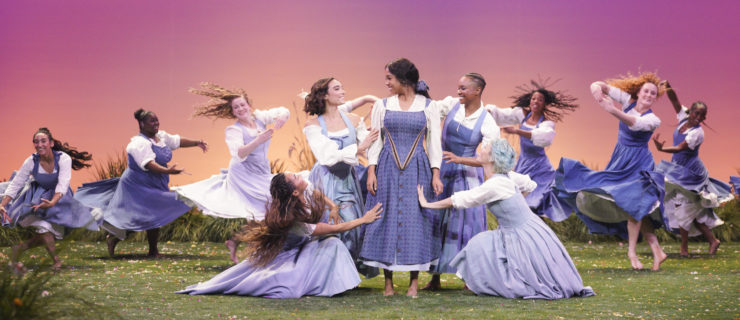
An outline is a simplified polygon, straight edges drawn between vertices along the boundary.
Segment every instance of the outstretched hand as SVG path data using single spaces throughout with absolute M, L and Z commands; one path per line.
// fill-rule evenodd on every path
M 517 128 L 514 126 L 508 126 L 501 129 L 505 130 L 503 131 L 509 134 L 517 134 Z
M 652 139 L 656 146 L 657 150 L 662 151 L 663 151 L 663 148 L 665 141 L 659 141 L 660 135 L 661 134 L 657 133 L 653 137 Z
M 33 212 L 35 212 L 39 209 L 47 209 L 52 207 L 56 204 L 46 199 L 41 198 L 41 203 L 37 205 L 32 206 Z
M 334 205 L 330 210 L 329 215 L 329 222 L 336 225 L 342 222 L 343 222 L 339 214 L 339 207 L 338 205 Z
M 167 168 L 167 173 L 170 174 L 179 174 L 183 172 L 185 170 L 183 169 L 177 168 L 177 163 L 174 163 L 174 164 L 168 167 Z
M 208 151 L 208 143 L 203 140 L 199 140 L 197 144 L 197 145 L 204 153 Z
M 368 224 L 373 222 L 376 220 L 381 218 L 380 213 L 382 213 L 383 212 L 382 203 L 377 203 L 372 209 L 368 210 L 365 214 L 361 219 L 364 224 Z
M 379 134 L 379 130 L 377 129 L 372 129 L 370 132 L 361 143 L 358 148 L 358 150 L 362 151 L 367 150 L 374 141 L 378 138 Z
M 421 207 L 426 208 L 428 207 L 428 203 L 424 194 L 424 190 L 423 186 L 419 185 L 417 185 L 417 190 L 419 202 Z
M 2 211 L 2 223 L 10 223 L 11 220 L 10 219 L 9 214 L 8 216 L 7 211 L 4 207 L 0 207 L 0 211 Z
M 615 107 L 614 102 L 610 97 L 604 96 L 601 100 L 597 100 L 600 106 L 606 111 L 613 114 L 614 112 L 618 110 L 616 106 Z
M 272 138 L 273 132 L 274 134 L 274 129 L 270 128 L 272 129 L 268 129 L 258 135 L 257 138 L 260 142 L 261 143 L 263 143 Z

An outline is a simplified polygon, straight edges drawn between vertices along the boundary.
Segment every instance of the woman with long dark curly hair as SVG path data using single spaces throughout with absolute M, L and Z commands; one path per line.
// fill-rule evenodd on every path
M 341 82 L 333 78 L 323 78 L 314 83 L 310 92 L 306 97 L 304 111 L 318 117 L 307 120 L 303 132 L 316 160 L 308 179 L 338 206 L 338 210 L 333 210 L 327 220 L 335 224 L 341 221 L 350 221 L 361 217 L 365 209 L 364 196 L 359 183 L 360 179 L 355 168 L 359 163 L 358 156 L 363 155 L 370 145 L 378 136 L 378 130 L 368 131 L 359 116 L 346 112 L 366 103 L 377 101 L 377 97 L 369 95 L 345 102 L 345 91 Z M 358 260 L 365 228 L 359 227 L 341 234 L 340 237 L 347 247 L 355 260 L 359 271 L 367 277 L 375 277 L 378 273 L 377 268 L 366 267 Z
M 565 201 L 560 201 L 553 189 L 555 182 L 555 171 L 544 149 L 552 144 L 555 134 L 555 123 L 561 120 L 565 112 L 576 110 L 575 98 L 560 91 L 554 91 L 547 89 L 545 83 L 531 81 L 531 86 L 526 85 L 518 87 L 520 94 L 512 97 L 515 102 L 511 108 L 499 108 L 489 105 L 488 109 L 506 133 L 518 135 L 520 139 L 520 153 L 514 172 L 529 175 L 537 184 L 537 188 L 525 197 L 529 206 L 537 215 L 548 218 L 556 222 L 562 221 L 568 218 L 573 210 Z
M 354 288 L 361 282 L 351 255 L 343 243 L 336 237 L 318 237 L 318 236 L 345 232 L 364 224 L 370 223 L 379 218 L 382 211 L 380 203 L 367 211 L 364 216 L 354 220 L 332 225 L 320 222 L 324 214 L 326 207 L 322 196 L 316 192 L 306 194 L 308 183 L 294 173 L 280 173 L 273 177 L 270 186 L 271 201 L 263 221 L 250 223 L 241 235 L 241 240 L 247 245 L 246 254 L 249 258 L 217 275 L 208 281 L 191 286 L 176 293 L 194 294 L 230 294 L 276 298 L 297 298 L 308 295 L 319 296 L 332 296 Z
M 664 253 L 654 232 L 654 228 L 664 224 L 663 210 L 664 176 L 655 171 L 655 164 L 648 146 L 652 133 L 657 129 L 661 121 L 651 110 L 655 101 L 664 91 L 659 87 L 660 79 L 655 73 L 644 73 L 637 76 L 628 76 L 618 79 L 594 82 L 591 86 L 591 91 L 595 99 L 605 110 L 619 121 L 618 139 L 610 160 L 603 171 L 594 171 L 577 161 L 563 157 L 556 174 L 556 187 L 561 198 L 567 200 L 592 233 L 601 234 L 617 234 L 628 239 L 628 257 L 633 269 L 643 269 L 636 252 L 636 246 L 640 232 L 648 243 L 653 254 L 652 270 L 659 270 L 661 264 L 668 256 Z M 615 102 L 620 104 L 621 108 L 616 106 Z
M 52 269 L 59 269 L 62 263 L 55 251 L 55 238 L 61 239 L 64 234 L 64 227 L 75 228 L 84 227 L 97 232 L 99 225 L 97 221 L 103 216 L 101 211 L 85 205 L 76 200 L 70 187 L 71 171 L 89 167 L 92 156 L 87 152 L 79 151 L 65 143 L 55 139 L 48 128 L 40 128 L 33 134 L 33 142 L 36 152 L 27 158 L 9 183 L 0 184 L 2 197 L 0 204 L 0 219 L 3 225 L 33 227 L 37 232 L 32 238 L 17 245 L 12 248 L 11 260 L 18 269 L 17 259 L 22 252 L 33 247 L 43 244 L 53 260 Z M 30 177 L 34 177 L 31 182 L 27 183 Z

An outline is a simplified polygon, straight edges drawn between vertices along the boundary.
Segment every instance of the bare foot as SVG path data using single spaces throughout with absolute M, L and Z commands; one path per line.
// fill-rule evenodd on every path
M 418 296 L 418 288 L 412 286 L 411 288 L 410 286 L 407 292 L 406 296 L 413 298 L 417 298 Z
M 386 288 L 384 292 L 384 296 L 391 296 L 395 294 L 395 290 L 394 292 L 393 288 Z
M 232 240 L 228 240 L 224 243 L 225 245 L 229 251 L 230 255 L 230 259 L 234 264 L 238 264 L 239 262 L 236 255 L 237 244 Z
M 636 255 L 629 255 L 628 253 L 628 257 L 631 263 L 632 268 L 635 270 L 640 270 L 644 267 L 643 266 L 639 259 Z
M 115 248 L 118 242 L 118 239 L 114 237 L 109 234 L 109 235 L 106 236 L 107 247 L 110 258 L 114 256 Z
M 426 284 L 427 285 L 420 290 L 436 291 L 441 290 L 441 286 L 440 279 L 434 277 Z
M 715 242 L 711 243 L 710 242 L 709 250 L 709 254 L 712 255 L 716 254 L 721 242 L 717 239 L 715 239 Z
M 660 266 L 668 257 L 665 253 L 661 251 L 659 255 L 656 257 L 654 256 L 653 266 L 652 266 L 651 270 L 656 271 L 660 270 Z

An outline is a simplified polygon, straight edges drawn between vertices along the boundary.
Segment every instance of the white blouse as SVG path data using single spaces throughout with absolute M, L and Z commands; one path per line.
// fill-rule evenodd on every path
M 516 192 L 524 193 L 528 193 L 532 191 L 536 188 L 537 184 L 526 175 L 521 174 L 511 171 L 506 176 L 500 175 L 495 175 L 487 180 L 479 186 L 472 189 L 456 192 L 451 197 L 452 204 L 454 208 L 469 208 L 501 200 L 507 199 L 516 194 Z
M 152 149 L 152 145 L 155 145 L 159 147 L 163 147 L 165 146 L 172 150 L 176 149 L 180 147 L 180 135 L 171 135 L 162 130 L 161 130 L 155 135 L 159 140 L 159 142 L 141 135 L 133 136 L 126 148 L 126 152 L 132 156 L 135 162 L 142 170 L 147 171 L 146 164 L 155 160 L 156 155 Z
M 241 162 L 245 161 L 249 156 L 242 158 L 238 156 L 238 151 L 240 147 L 244 146 L 243 127 L 235 124 L 228 126 L 225 130 L 225 138 L 228 149 L 232 159 Z M 266 125 L 274 123 L 278 121 L 286 121 L 289 119 L 290 113 L 288 109 L 284 107 L 278 107 L 265 110 L 255 110 L 254 113 L 255 118 Z M 248 133 L 253 136 L 257 135 L 259 131 L 246 128 L 247 132 Z
M 426 149 L 429 159 L 431 168 L 439 168 L 442 160 L 441 133 L 439 110 L 438 102 L 433 101 L 425 108 L 426 102 L 426 98 L 420 95 L 416 95 L 410 107 L 406 112 L 413 112 L 424 111 L 427 120 L 426 129 Z M 383 103 L 383 98 L 376 101 L 372 110 L 371 127 L 379 129 L 383 127 L 385 110 L 402 111 L 399 103 L 398 96 L 396 95 L 387 98 L 386 104 Z M 369 165 L 377 165 L 379 155 L 384 143 L 384 137 L 380 136 L 372 145 L 368 152 L 368 157 Z
M 29 156 L 24 162 L 21 168 L 17 172 L 15 176 L 5 191 L 4 195 L 14 198 L 20 190 L 24 187 L 26 182 L 29 178 L 31 176 L 34 165 L 33 156 Z M 70 184 L 72 167 L 72 161 L 70 156 L 63 152 L 62 152 L 59 159 L 59 170 L 58 181 L 55 189 L 55 193 L 66 194 Z M 39 173 L 49 173 L 42 167 L 39 163 Z M 51 172 L 52 173 L 56 172 L 56 168 Z
M 350 130 L 346 128 L 338 131 L 328 132 L 329 137 L 322 134 L 320 125 L 312 125 L 304 127 L 303 132 L 316 159 L 320 165 L 331 166 L 340 162 L 343 162 L 351 165 L 355 165 L 359 163 L 357 157 L 358 143 L 364 140 L 369 133 L 363 121 L 359 121 L 357 127 L 355 127 L 357 142 L 340 149 L 336 142 L 330 139 L 330 137 L 340 137 L 348 134 Z
M 457 111 L 453 116 L 453 120 L 459 123 L 466 128 L 473 129 L 481 116 L 485 117 L 481 127 L 481 133 L 483 137 L 481 144 L 490 144 L 494 140 L 500 137 L 500 129 L 493 117 L 486 112 L 483 104 L 481 101 L 481 107 L 469 116 L 465 116 L 466 111 L 464 105 L 461 104 Z M 459 102 L 459 98 L 449 96 L 438 102 L 440 110 L 440 120 L 442 121 L 449 113 L 455 105 Z
M 633 131 L 653 131 L 659 127 L 661 122 L 655 113 L 650 113 L 643 116 L 633 108 L 626 114 L 636 116 L 636 122 L 628 128 Z M 614 100 L 622 105 L 621 111 L 624 111 L 630 105 L 631 95 L 613 86 L 609 85 L 609 91 L 608 95 Z
M 290 231 L 290 233 L 300 236 L 308 236 L 312 235 L 316 228 L 317 224 L 305 223 L 300 223 L 300 222 L 294 224 Z
M 486 109 L 490 112 L 498 125 L 503 126 L 510 126 L 518 124 L 522 124 L 531 130 L 531 139 L 534 145 L 544 148 L 551 145 L 555 136 L 555 123 L 550 120 L 545 120 L 540 123 L 539 128 L 522 122 L 526 116 L 522 107 L 504 108 L 499 108 L 494 105 L 486 105 Z
M 684 132 L 686 135 L 685 140 L 689 148 L 692 150 L 696 149 L 702 143 L 704 138 L 704 134 L 703 130 L 701 126 L 695 128 L 693 127 Z M 688 111 L 689 113 L 688 107 L 682 106 L 681 111 L 677 115 L 679 123 L 688 117 Z

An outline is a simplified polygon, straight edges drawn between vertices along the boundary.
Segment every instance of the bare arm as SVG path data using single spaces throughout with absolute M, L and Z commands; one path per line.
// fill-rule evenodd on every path
M 482 166 L 480 162 L 474 158 L 472 157 L 462 157 L 458 156 L 451 152 L 447 151 L 443 151 L 443 161 L 475 167 L 480 167 Z
M 180 147 L 186 148 L 191 147 L 196 147 L 196 146 L 201 148 L 204 153 L 208 150 L 208 145 L 205 141 L 201 139 L 197 140 L 181 137 L 180 140 Z
M 153 160 L 148 162 L 145 166 L 146 169 L 152 172 L 162 174 L 179 174 L 185 170 L 183 169 L 176 168 L 177 164 L 173 164 L 172 166 L 168 167 L 164 167 L 160 165 Z
M 275 129 L 268 129 L 261 133 L 254 139 L 250 142 L 240 147 L 237 152 L 239 157 L 243 159 L 250 155 L 256 148 L 271 138 Z
M 688 143 L 685 141 L 678 145 L 677 146 L 665 147 L 664 146 L 665 141 L 661 141 L 659 140 L 660 136 L 660 134 L 656 134 L 652 139 L 655 144 L 658 151 L 669 153 L 677 153 L 681 151 L 689 149 Z
M 530 139 L 532 138 L 532 134 L 531 131 L 528 131 L 522 130 L 513 126 L 509 126 L 507 127 L 503 127 L 503 129 L 506 133 L 519 135 L 520 137 L 524 137 Z
M 375 96 L 371 95 L 365 95 L 350 101 L 350 108 L 346 111 L 350 112 L 359 107 L 365 105 L 363 104 L 372 103 L 374 104 L 379 98 Z
M 312 235 L 318 236 L 323 235 L 341 233 L 350 230 L 359 226 L 363 224 L 367 224 L 373 222 L 378 219 L 381 218 L 380 213 L 383 211 L 381 203 L 377 203 L 373 208 L 366 212 L 364 216 L 360 218 L 351 221 L 343 222 L 338 224 L 332 225 L 324 223 L 318 223 Z
M 425 208 L 434 209 L 444 209 L 452 207 L 452 201 L 449 197 L 439 201 L 431 203 L 428 203 L 424 195 L 423 186 L 417 186 L 417 191 L 421 207 Z
M 671 86 L 668 81 L 664 81 L 660 83 L 660 84 L 665 87 L 666 94 L 668 97 L 674 109 L 674 110 L 677 114 L 682 110 L 682 106 L 679 100 L 675 91 Z

